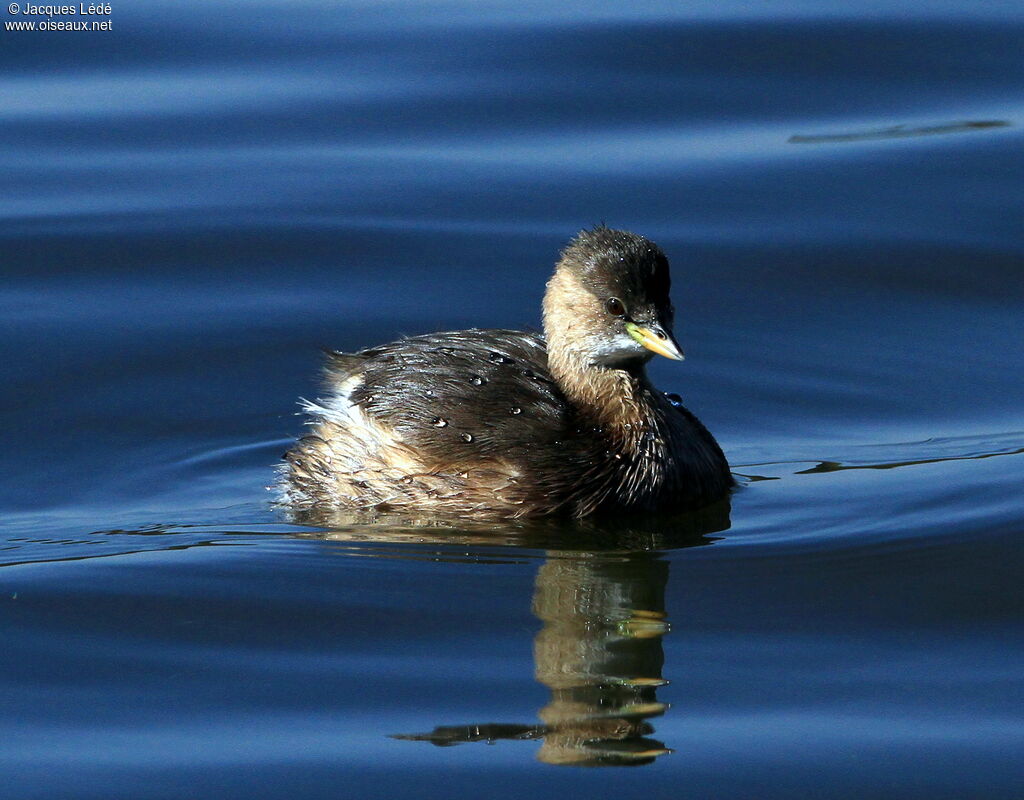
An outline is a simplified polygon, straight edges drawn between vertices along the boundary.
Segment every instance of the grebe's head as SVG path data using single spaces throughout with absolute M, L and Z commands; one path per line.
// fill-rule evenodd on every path
M 551 360 L 572 360 L 579 367 L 626 368 L 646 362 L 655 354 L 678 360 L 684 357 L 672 334 L 674 310 L 669 297 L 670 281 L 668 260 L 656 244 L 638 235 L 601 226 L 578 234 L 566 247 L 547 288 L 544 301 L 544 325 Z

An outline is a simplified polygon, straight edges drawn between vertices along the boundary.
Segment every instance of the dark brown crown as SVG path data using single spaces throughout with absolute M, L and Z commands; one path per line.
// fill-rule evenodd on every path
M 625 300 L 641 300 L 660 306 L 669 304 L 670 276 L 668 260 L 659 247 L 651 241 L 634 233 L 599 226 L 591 230 L 581 231 L 562 251 L 563 265 L 579 277 L 584 287 L 598 296 L 614 296 Z

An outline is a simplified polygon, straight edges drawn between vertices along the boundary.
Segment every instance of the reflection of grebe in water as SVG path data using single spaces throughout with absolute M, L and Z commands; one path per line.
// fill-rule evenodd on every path
M 538 758 L 556 764 L 644 763 L 669 751 L 659 742 L 645 737 L 654 730 L 647 720 L 664 712 L 667 707 L 656 699 L 656 689 L 666 682 L 662 679 L 663 653 L 661 638 L 668 630 L 664 607 L 664 592 L 668 574 L 668 562 L 642 555 L 619 561 L 550 560 L 539 569 L 532 609 L 545 624 L 535 639 L 536 678 L 551 689 L 552 701 L 539 713 L 547 729 Z
M 661 639 L 668 629 L 664 608 L 664 593 L 669 563 L 653 555 L 562 557 L 555 552 L 538 570 L 532 608 L 543 625 L 534 642 L 535 678 L 551 690 L 551 700 L 539 713 L 542 725 L 488 724 L 440 727 L 426 734 L 399 735 L 395 738 L 430 741 L 438 745 L 505 739 L 542 739 L 538 758 L 545 763 L 568 765 L 627 765 L 648 763 L 669 750 L 661 742 L 648 737 L 654 732 L 649 720 L 667 709 L 656 697 L 657 688 L 667 682 L 662 679 L 663 653 Z
M 657 689 L 664 684 L 662 638 L 669 630 L 665 609 L 665 594 L 670 564 L 655 551 L 584 551 L 548 550 L 548 558 L 536 574 L 532 610 L 543 624 L 534 641 L 535 677 L 551 690 L 551 701 L 539 711 L 542 725 L 494 723 L 437 727 L 429 733 L 399 734 L 394 738 L 431 742 L 440 747 L 475 741 L 518 740 L 542 740 L 538 758 L 545 763 L 580 766 L 618 766 L 647 764 L 671 750 L 650 735 L 655 732 L 650 720 L 664 713 L 668 707 L 657 699 Z M 703 532 L 728 528 L 728 506 L 724 504 L 696 520 Z M 665 547 L 664 534 L 633 530 L 625 535 L 635 542 L 646 540 Z M 710 543 L 709 539 L 692 532 L 687 540 L 677 533 L 671 547 Z
M 327 367 L 328 395 L 305 406 L 312 417 L 312 431 L 284 455 L 283 502 L 295 510 L 322 507 L 422 512 L 432 510 L 504 517 L 524 517 L 558 513 L 578 517 L 609 510 L 676 511 L 703 506 L 726 495 L 733 483 L 725 457 L 709 431 L 678 400 L 653 388 L 644 366 L 653 354 L 682 359 L 672 333 L 669 264 L 657 245 L 635 234 L 601 227 L 579 234 L 564 250 L 544 297 L 544 336 L 510 330 L 470 330 L 418 336 L 351 354 L 331 353 Z

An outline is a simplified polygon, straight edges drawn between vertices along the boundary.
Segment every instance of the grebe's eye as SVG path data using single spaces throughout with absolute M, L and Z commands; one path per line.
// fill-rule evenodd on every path
M 605 305 L 608 312 L 614 316 L 620 317 L 625 315 L 625 308 L 622 302 L 618 298 L 612 297 L 607 300 Z

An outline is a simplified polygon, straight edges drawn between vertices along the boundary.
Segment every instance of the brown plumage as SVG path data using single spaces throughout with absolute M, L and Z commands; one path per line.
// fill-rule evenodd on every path
M 283 501 L 295 508 L 337 507 L 408 511 L 441 511 L 510 517 L 563 513 L 579 517 L 601 510 L 681 510 L 700 506 L 724 496 L 733 484 L 728 465 L 714 438 L 678 400 L 653 389 L 643 367 L 653 353 L 682 358 L 671 332 L 672 316 L 668 261 L 656 244 L 634 234 L 601 227 L 580 233 L 563 252 L 544 298 L 544 336 L 508 330 L 471 330 L 418 336 L 351 354 L 329 353 L 326 371 L 328 396 L 306 406 L 314 430 L 285 454 Z

